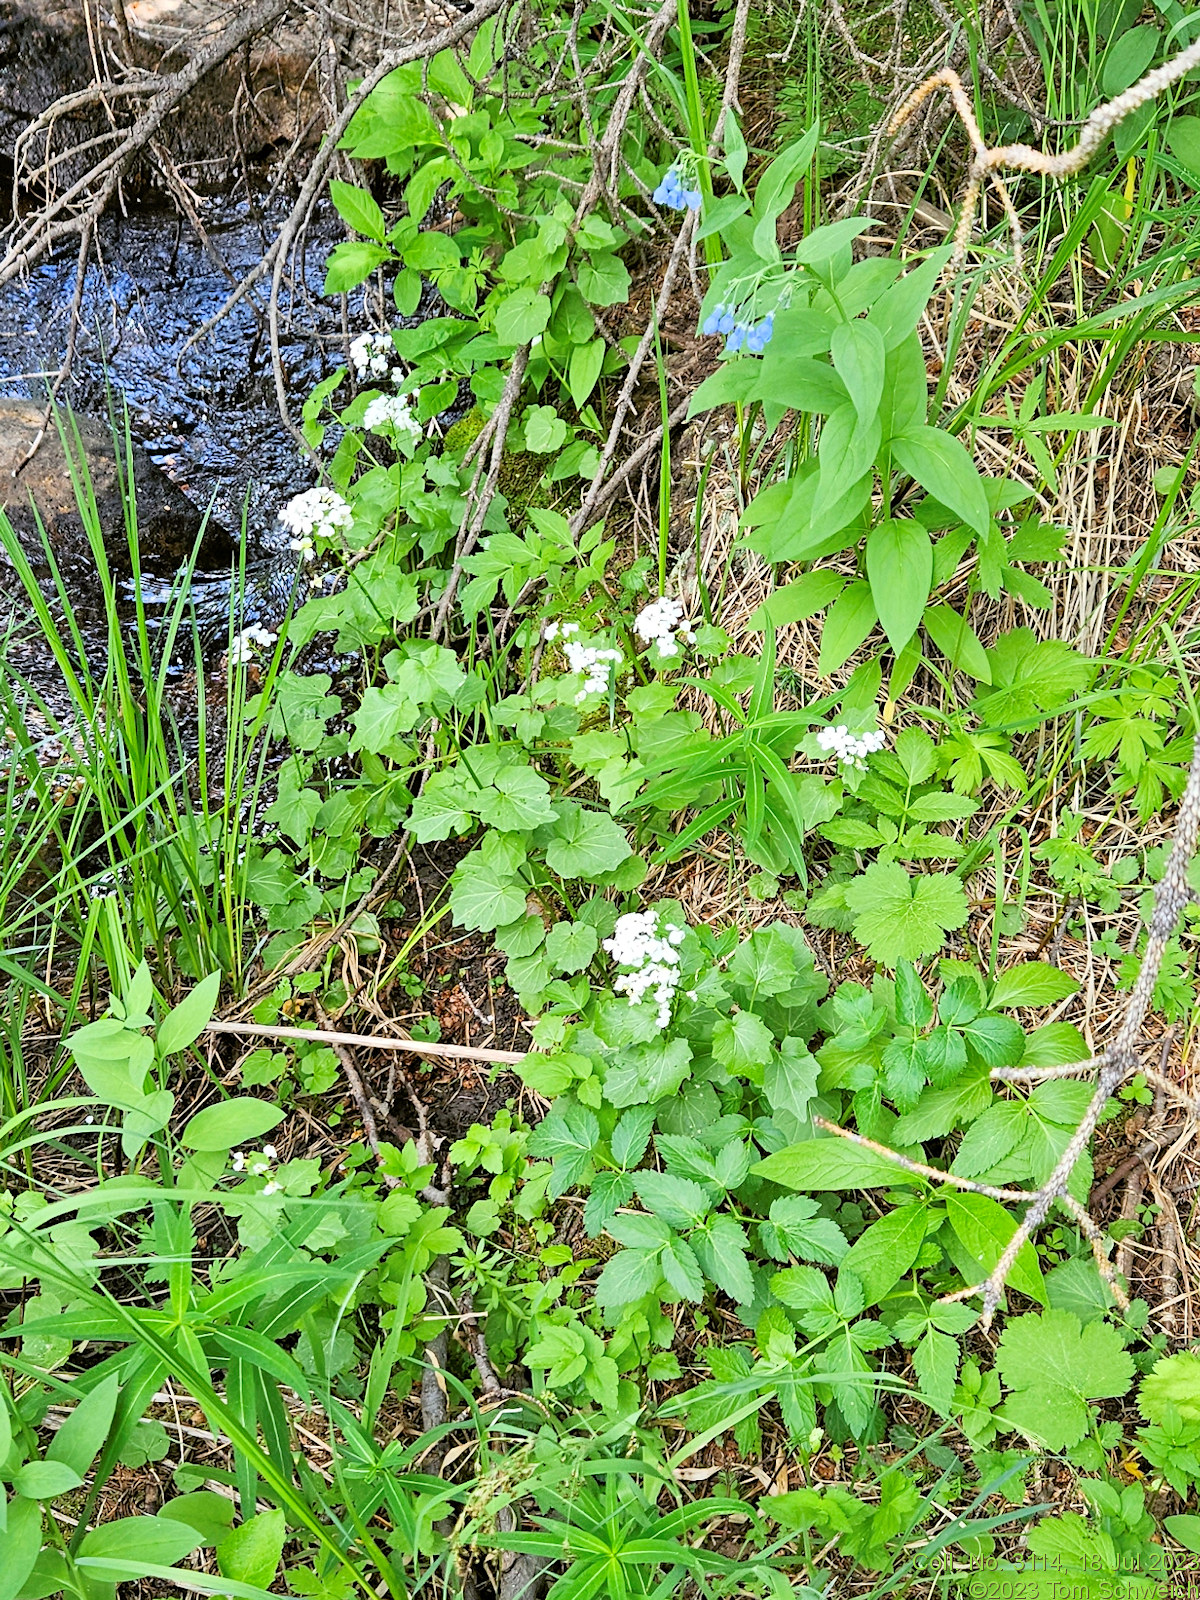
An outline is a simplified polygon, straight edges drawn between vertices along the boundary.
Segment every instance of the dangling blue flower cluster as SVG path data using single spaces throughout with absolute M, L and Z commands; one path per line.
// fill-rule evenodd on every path
M 685 209 L 699 210 L 702 199 L 701 190 L 693 188 L 685 188 L 677 167 L 673 166 L 666 173 L 653 193 L 652 197 L 655 204 L 664 205 L 672 209 L 681 211 Z
M 762 354 L 773 335 L 774 313 L 770 312 L 756 324 L 750 324 L 736 319 L 732 308 L 719 303 L 702 324 L 702 333 L 709 336 L 718 334 L 728 336 L 724 353 L 731 354 L 743 349 L 752 354 Z

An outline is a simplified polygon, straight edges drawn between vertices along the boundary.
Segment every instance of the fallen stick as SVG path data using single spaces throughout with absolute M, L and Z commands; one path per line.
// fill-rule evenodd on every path
M 299 1040 L 386 1050 L 406 1051 L 420 1055 L 506 1064 L 519 1064 L 526 1058 L 525 1053 L 475 1048 L 447 1043 L 435 1043 L 387 1036 L 365 1035 L 320 1028 L 310 1029 L 295 1027 L 224 1021 L 211 1021 L 205 1032 L 240 1036 Z
M 174 76 L 163 80 L 163 86 L 140 118 L 129 129 L 121 143 L 63 193 L 26 218 L 20 216 L 13 222 L 14 234 L 0 263 L 0 286 L 35 265 L 61 238 L 79 233 L 101 216 L 129 161 L 145 148 L 180 102 L 207 75 L 256 34 L 271 25 L 286 9 L 287 0 L 259 0 L 258 4 L 243 12 L 229 27 Z M 83 210 L 72 211 L 78 203 Z

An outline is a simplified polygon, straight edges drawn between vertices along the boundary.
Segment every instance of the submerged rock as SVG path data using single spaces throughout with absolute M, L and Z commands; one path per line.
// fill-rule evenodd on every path
M 44 562 L 39 520 L 61 572 L 74 573 L 79 562 L 94 570 L 95 562 L 75 488 L 90 485 L 109 562 L 115 573 L 127 574 L 131 568 L 125 530 L 125 459 L 119 464 L 109 421 L 89 416 L 47 415 L 45 407 L 24 399 L 0 399 L 0 503 L 35 567 Z M 188 560 L 205 523 L 201 509 L 159 469 L 141 446 L 132 446 L 133 492 L 137 509 L 138 539 L 143 567 L 165 574 Z M 233 545 L 222 529 L 205 529 L 205 556 L 218 557 L 217 545 L 223 545 L 221 565 L 227 562 Z

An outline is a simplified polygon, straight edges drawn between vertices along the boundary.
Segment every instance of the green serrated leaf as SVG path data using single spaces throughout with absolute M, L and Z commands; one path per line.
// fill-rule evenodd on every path
M 1084 1325 L 1071 1312 L 1051 1310 L 1041 1314 L 1027 1314 L 1009 1322 L 1001 1338 L 996 1360 L 1000 1374 L 1010 1392 L 1003 1411 L 1011 1424 L 1048 1449 L 1065 1449 L 1081 1440 L 1088 1426 L 1088 1399 L 1122 1397 L 1130 1386 L 1135 1369 L 1118 1330 L 1101 1320 Z
M 962 926 L 967 921 L 968 907 L 963 887 L 957 879 L 943 873 L 911 876 L 897 863 L 877 862 L 845 886 L 845 901 L 854 918 L 854 935 L 867 946 L 873 959 L 892 966 L 901 960 L 915 961 L 934 954 L 941 946 L 945 932 Z

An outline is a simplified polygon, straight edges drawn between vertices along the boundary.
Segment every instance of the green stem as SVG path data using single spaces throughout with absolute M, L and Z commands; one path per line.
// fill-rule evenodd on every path
M 703 200 L 703 211 L 709 210 L 713 198 L 711 173 L 707 153 L 708 142 L 704 110 L 701 98 L 696 56 L 691 25 L 689 0 L 677 0 L 677 20 L 682 58 L 691 148 L 697 164 L 699 185 Z M 706 264 L 712 269 L 721 263 L 723 254 L 719 239 L 714 233 L 703 240 Z

